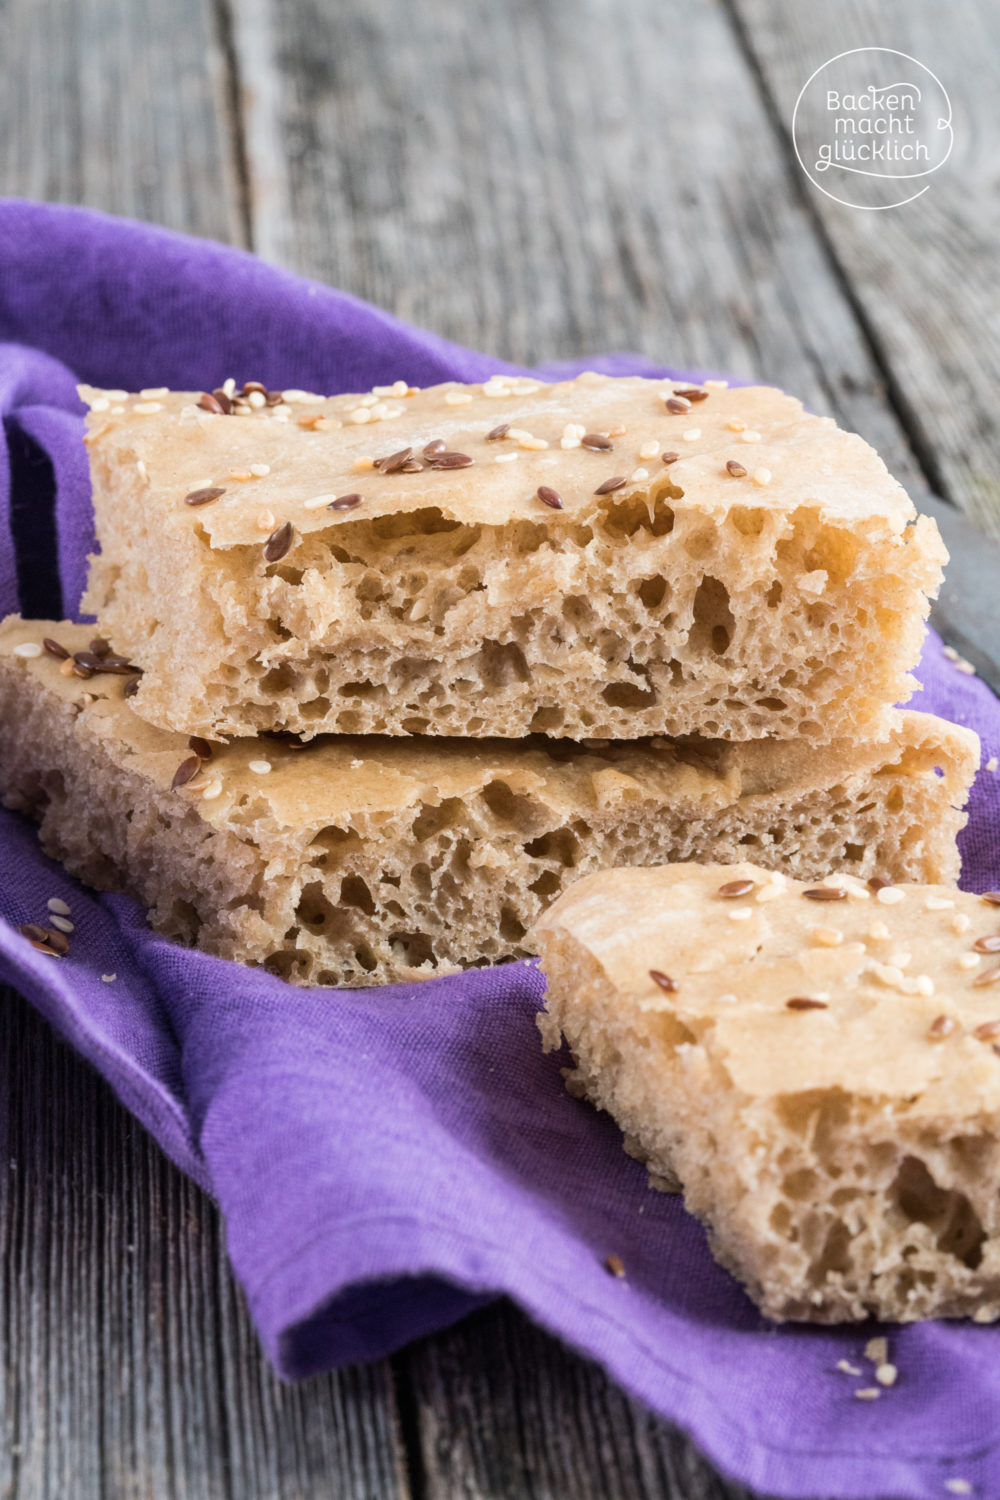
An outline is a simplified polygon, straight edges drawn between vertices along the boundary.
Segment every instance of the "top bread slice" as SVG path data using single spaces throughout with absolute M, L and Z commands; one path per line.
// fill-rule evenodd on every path
M 88 435 L 98 540 L 86 602 L 115 646 L 145 668 L 135 710 L 159 727 L 216 736 L 273 731 L 500 736 L 634 737 L 653 734 L 745 740 L 805 736 L 815 742 L 884 732 L 889 707 L 909 697 L 925 619 L 946 555 L 932 519 L 921 518 L 870 446 L 777 390 L 587 375 L 554 384 L 502 376 L 478 386 L 396 387 L 331 398 L 228 384 L 217 394 L 80 390 L 90 407 Z

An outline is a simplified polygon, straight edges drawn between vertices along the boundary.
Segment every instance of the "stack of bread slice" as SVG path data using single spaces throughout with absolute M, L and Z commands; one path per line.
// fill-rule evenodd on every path
M 954 883 L 963 803 L 978 760 L 975 735 L 928 715 L 903 710 L 945 553 L 938 535 L 866 444 L 776 390 L 587 375 L 554 384 L 503 375 L 477 386 L 393 387 L 333 398 L 229 382 L 214 393 L 85 389 L 97 540 L 86 604 L 97 625 L 8 620 L 0 629 L 0 793 L 40 822 L 44 847 L 90 885 L 133 891 L 163 933 L 307 984 L 355 984 L 421 978 L 466 965 L 528 955 L 530 928 L 574 878 L 609 867 L 745 859 L 807 881 L 842 870 L 862 879 Z

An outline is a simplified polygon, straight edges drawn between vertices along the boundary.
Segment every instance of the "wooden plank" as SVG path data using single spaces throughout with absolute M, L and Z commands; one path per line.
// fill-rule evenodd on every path
M 832 257 L 866 327 L 877 363 L 889 382 L 896 407 L 938 490 L 1000 537 L 1000 481 L 997 464 L 1000 418 L 995 394 L 1000 378 L 1000 327 L 996 315 L 996 289 L 1000 276 L 1000 206 L 995 189 L 996 89 L 992 63 L 1000 49 L 1000 6 L 963 0 L 941 5 L 900 0 L 841 0 L 836 6 L 799 3 L 795 0 L 732 0 L 747 51 L 758 70 L 778 129 L 784 136 L 790 174 L 808 212 L 821 223 Z M 931 177 L 929 191 L 913 204 L 880 212 L 866 212 L 835 203 L 811 187 L 791 155 L 789 124 L 797 95 L 815 68 L 849 47 L 884 46 L 903 51 L 935 70 L 950 95 L 954 111 L 955 146 L 949 162 Z
M 609 1382 L 598 1367 L 577 1357 L 537 1328 L 508 1303 L 478 1313 L 443 1335 L 416 1345 L 405 1357 L 406 1369 L 415 1389 L 423 1471 L 430 1476 L 429 1492 L 437 1500 L 520 1500 L 535 1496 L 596 1500 L 737 1500 L 750 1492 L 724 1481 L 677 1430 L 656 1419 Z
M 4 87 L 0 94 L 0 189 L 4 194 L 75 203 L 237 243 L 246 243 L 247 217 L 226 51 L 225 9 L 209 0 L 7 0 L 3 7 Z
M 0 1493 L 14 1500 L 66 1500 L 67 1495 L 126 1500 L 383 1500 L 410 1496 L 399 1439 L 391 1367 L 387 1361 L 289 1387 L 276 1380 L 261 1354 L 238 1289 L 226 1266 L 218 1214 L 209 1199 L 171 1166 L 100 1081 L 17 996 L 7 990 L 0 998 L 0 1160 L 3 1170 L 0 1222 L 3 1274 L 0 1289 Z

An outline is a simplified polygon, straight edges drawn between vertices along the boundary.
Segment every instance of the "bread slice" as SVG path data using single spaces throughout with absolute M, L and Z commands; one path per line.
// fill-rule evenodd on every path
M 670 382 L 591 375 L 551 385 L 515 379 L 331 398 L 248 389 L 245 400 L 148 390 L 138 396 L 80 388 L 91 409 L 88 435 L 98 540 L 86 602 L 116 646 L 146 669 L 135 710 L 158 726 L 212 737 L 274 731 L 520 737 L 529 733 L 633 739 L 650 734 L 735 739 L 885 737 L 890 706 L 909 697 L 930 597 L 937 592 L 945 553 L 933 520 L 921 518 L 871 447 L 774 389 L 698 387 L 678 397 Z
M 658 1180 L 680 1180 L 688 1207 L 705 1222 L 715 1254 L 770 1318 L 824 1321 L 972 1316 L 986 1322 L 1000 1315 L 1000 893 L 982 898 L 941 886 L 873 886 L 844 874 L 810 886 L 769 873 L 757 865 L 681 865 L 604 871 L 580 880 L 552 905 L 534 931 L 548 985 L 543 1030 L 550 1047 L 564 1036 L 578 1064 L 571 1085 L 610 1113 Z
M 41 645 L 46 638 L 97 667 L 88 627 L 11 620 L 0 626 L 0 793 L 6 803 L 39 819 L 45 850 L 94 887 L 128 889 L 147 905 L 155 928 L 218 955 L 267 966 L 296 983 L 361 983 L 424 977 L 458 966 L 526 955 L 525 930 L 577 874 L 610 865 L 688 858 L 738 858 L 751 845 L 760 859 L 806 875 L 836 866 L 906 878 L 954 879 L 959 868 L 954 839 L 976 759 L 975 736 L 928 716 L 906 713 L 883 744 L 769 755 L 767 746 L 649 744 L 587 749 L 573 743 L 326 737 L 303 747 L 282 737 L 215 745 L 201 765 L 183 735 L 155 729 L 133 713 L 127 694 L 137 677 L 99 670 L 83 679 Z M 191 779 L 173 786 L 180 767 Z

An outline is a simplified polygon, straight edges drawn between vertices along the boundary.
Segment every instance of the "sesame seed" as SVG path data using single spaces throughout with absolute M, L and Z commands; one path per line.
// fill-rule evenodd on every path
M 840 930 L 820 927 L 812 930 L 812 939 L 819 945 L 825 947 L 837 947 L 843 942 L 844 935 Z
M 759 468 L 752 471 L 750 476 L 752 483 L 759 487 L 765 487 L 770 484 L 773 476 L 771 471 L 766 468 Z
M 943 648 L 943 654 L 949 661 L 956 662 L 959 658 L 959 654 L 957 650 L 949 645 L 945 645 Z
M 209 486 L 192 490 L 185 495 L 185 503 L 191 506 L 196 507 L 211 503 L 226 493 L 225 487 Z
M 997 771 L 1000 761 L 997 756 L 992 756 L 986 761 L 985 770 L 992 773 Z
M 163 409 L 162 403 L 155 401 L 146 401 L 138 403 L 132 407 L 132 411 L 136 414 L 146 415 L 155 413 Z
M 777 899 L 785 893 L 781 886 L 773 884 L 768 884 L 760 888 L 757 892 L 755 898 L 756 902 L 763 904 Z
M 660 449 L 660 445 L 658 441 L 654 440 L 642 444 L 638 451 L 639 458 L 643 460 L 648 460 L 658 456 Z
M 56 913 L 52 913 L 50 919 L 52 926 L 59 931 L 67 934 L 72 933 L 75 929 L 75 924 L 70 920 L 68 916 Z
M 271 472 L 270 464 L 258 463 L 250 465 L 250 472 L 253 477 L 264 477 Z
M 666 993 L 676 993 L 679 987 L 676 981 L 671 977 L 662 971 L 651 969 L 648 976 Z
M 845 1359 L 839 1359 L 836 1365 L 836 1369 L 841 1372 L 849 1375 L 855 1377 L 861 1376 L 863 1372 L 861 1368 L 853 1365 Z
M 745 466 L 736 460 L 731 459 L 726 462 L 725 468 L 728 474 L 732 477 L 736 478 L 745 477 L 748 471 Z
M 356 425 L 368 424 L 371 420 L 371 413 L 369 409 L 363 406 L 359 406 L 348 414 L 347 421 Z
M 980 987 L 988 986 L 1000 981 L 1000 965 L 995 965 L 994 967 L 979 974 L 973 979 L 973 986 Z
M 968 931 L 971 926 L 971 919 L 967 913 L 961 912 L 955 915 L 951 920 L 950 925 L 951 931 L 957 935 L 962 935 Z
M 624 1263 L 619 1255 L 615 1254 L 609 1254 L 604 1261 L 604 1266 L 609 1274 L 618 1279 L 624 1278 L 626 1273 Z
M 960 1495 L 969 1495 L 974 1491 L 971 1483 L 963 1478 L 950 1478 L 944 1481 L 944 1488 L 953 1494 Z
M 976 675 L 975 668 L 971 662 L 961 656 L 955 663 L 956 670 L 966 675 L 972 676 Z
M 581 446 L 594 451 L 609 451 L 613 450 L 613 444 L 609 437 L 598 433 L 585 433 L 581 438 Z
M 725 883 L 717 889 L 717 895 L 725 899 L 735 899 L 750 893 L 755 888 L 755 882 L 748 879 L 739 879 Z
M 112 973 L 108 974 L 102 974 L 101 977 L 102 982 L 107 983 L 113 983 L 116 979 L 116 973 Z
M 107 410 L 111 404 L 107 398 L 102 396 L 91 399 L 88 403 L 91 411 L 95 412 L 99 412 Z
M 792 997 L 785 1002 L 786 1008 L 793 1011 L 803 1011 L 828 1008 L 827 1002 L 809 997 Z
M 530 451 L 541 451 L 549 447 L 548 441 L 530 434 L 526 434 L 517 438 L 518 446 L 523 449 Z
M 699 440 L 702 431 L 698 428 L 691 428 L 684 431 L 681 435 L 684 442 L 693 442 Z
M 873 940 L 886 940 L 890 938 L 890 933 L 889 929 L 885 923 L 881 921 L 875 921 L 870 925 L 867 936 Z
M 262 759 L 256 759 L 248 763 L 248 769 L 256 774 L 266 774 L 270 772 L 272 768 L 270 762 Z
M 458 405 L 465 404 L 472 401 L 473 397 L 469 393 L 457 391 L 449 391 L 444 398 L 446 404 L 453 405 Z
M 730 920 L 735 921 L 741 921 L 749 919 L 752 914 L 752 908 L 747 906 L 733 908 L 727 914 Z
M 973 947 L 976 952 L 983 953 L 991 953 L 1000 952 L 1000 934 L 994 934 L 979 938 L 974 942 Z
M 372 471 L 374 467 L 374 459 L 370 456 L 359 456 L 352 461 L 352 470 L 359 473 Z
M 922 974 L 917 976 L 914 982 L 915 992 L 925 998 L 929 998 L 933 996 L 935 992 L 935 984 L 930 975 Z
M 953 909 L 955 904 L 953 899 L 932 895 L 927 897 L 924 904 L 925 910 L 932 911 L 939 911 Z
M 889 1362 L 885 1362 L 878 1365 L 874 1372 L 876 1381 L 881 1385 L 885 1387 L 890 1387 L 894 1385 L 898 1376 L 898 1370 L 896 1366 Z
M 854 1395 L 856 1399 L 870 1401 L 878 1399 L 882 1392 L 876 1387 L 868 1387 L 855 1390 Z
M 563 509 L 563 502 L 557 491 L 550 487 L 544 485 L 537 488 L 536 495 L 539 500 L 547 506 L 553 509 Z
M 510 423 L 500 423 L 491 430 L 486 436 L 486 442 L 492 442 L 499 441 L 506 437 L 510 429 Z M 444 447 L 442 442 L 442 448 Z
M 48 898 L 47 904 L 47 908 L 50 913 L 68 917 L 71 913 L 71 908 L 63 899 L 56 897 Z
M 669 465 L 674 463 L 680 458 L 680 454 L 674 450 L 662 453 L 661 460 L 664 465 Z
M 897 966 L 886 963 L 874 963 L 871 971 L 880 982 L 890 988 L 899 988 L 903 981 L 903 973 Z
M 643 482 L 649 478 L 648 470 L 643 467 L 637 467 L 630 476 L 630 482 L 635 483 L 639 483 Z
M 253 477 L 249 470 L 243 469 L 230 469 L 228 477 L 235 482 L 248 482 Z
M 171 789 L 177 789 L 184 786 L 196 776 L 201 768 L 201 759 L 195 755 L 191 755 L 181 762 L 175 772 L 171 782 Z
M 738 433 L 743 432 L 747 426 L 742 419 L 736 418 L 732 418 L 726 425 L 729 430 Z
M 496 456 L 493 461 L 496 463 L 504 463 L 516 460 L 519 456 L 518 451 L 514 451 L 501 454 Z
M 16 645 L 13 649 L 13 655 L 23 659 L 34 659 L 42 656 L 44 649 L 41 644 L 34 642 L 26 642 Z
M 741 434 L 741 440 L 746 443 L 757 443 L 761 441 L 761 435 L 758 431 L 751 429 L 745 429 Z
M 847 892 L 845 888 L 832 886 L 821 886 L 807 889 L 802 892 L 803 897 L 810 900 L 827 902 L 847 899 Z
M 958 968 L 963 971 L 970 971 L 978 967 L 981 962 L 980 956 L 974 953 L 966 953 L 959 956 L 956 962 Z
M 148 471 L 144 460 L 140 459 L 136 461 L 136 470 L 142 479 L 148 479 Z
M 252 409 L 261 409 L 267 404 L 266 399 L 266 395 L 261 391 L 255 390 L 248 394 L 247 400 Z
M 290 521 L 286 521 L 272 531 L 263 547 L 263 555 L 265 563 L 273 563 L 279 561 L 289 552 L 294 540 L 294 529 Z
M 686 398 L 672 395 L 665 400 L 666 409 L 673 414 L 683 414 L 690 410 L 691 402 Z
M 883 886 L 876 892 L 876 898 L 881 904 L 888 905 L 892 905 L 897 904 L 903 901 L 905 897 L 905 891 L 898 887 L 892 886 Z
M 706 389 L 727 389 L 729 385 L 728 379 L 706 379 L 703 383 Z
M 213 800 L 219 796 L 223 789 L 223 784 L 221 779 L 217 777 L 208 781 L 202 792 L 202 800 Z
M 269 533 L 274 529 L 275 523 L 275 518 L 272 511 L 265 509 L 258 513 L 255 524 L 257 530 L 264 533 Z
M 935 1041 L 945 1039 L 955 1031 L 955 1021 L 949 1016 L 943 1014 L 938 1016 L 931 1022 L 926 1034 L 927 1038 Z
M 610 478 L 606 480 L 594 490 L 594 494 L 599 496 L 611 493 L 626 485 L 628 481 L 625 476 L 619 475 Z
M 323 508 L 329 506 L 335 501 L 336 497 L 331 494 L 322 494 L 313 497 L 303 502 L 303 509 L 309 511 Z

